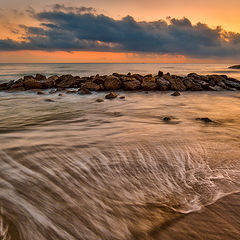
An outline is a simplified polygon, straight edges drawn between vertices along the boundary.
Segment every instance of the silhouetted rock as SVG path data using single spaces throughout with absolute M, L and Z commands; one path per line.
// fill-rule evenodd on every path
M 158 71 L 158 77 L 162 77 L 163 76 L 163 72 L 162 71 Z
M 240 69 L 240 65 L 234 65 L 232 66 L 228 67 L 231 69 Z

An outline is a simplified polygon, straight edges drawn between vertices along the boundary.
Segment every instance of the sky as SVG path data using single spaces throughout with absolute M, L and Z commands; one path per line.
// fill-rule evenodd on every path
M 61 0 L 57 1 L 51 0 L 7 0 L 0 0 L 0 62 L 142 62 L 157 62 L 224 63 L 240 63 L 240 0 L 203 0 L 199 1 L 181 0 L 79 0 Z

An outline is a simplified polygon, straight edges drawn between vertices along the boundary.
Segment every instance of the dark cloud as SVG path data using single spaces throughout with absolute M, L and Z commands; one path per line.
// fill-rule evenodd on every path
M 51 11 L 45 11 L 37 13 L 31 10 L 32 16 L 40 21 L 40 27 L 33 27 L 21 26 L 27 32 L 23 42 L 19 43 L 9 39 L 5 40 L 0 40 L 0 50 L 18 50 L 25 49 L 36 50 L 34 49 L 53 51 L 60 50 L 71 51 L 75 50 L 127 52 L 148 53 L 183 55 L 194 57 L 240 57 L 240 34 L 231 32 L 224 31 L 221 27 L 211 28 L 207 25 L 202 23 L 192 24 L 190 20 L 186 18 L 180 19 L 168 18 L 168 22 L 163 20 L 148 22 L 137 22 L 130 16 L 117 20 L 101 14 L 96 14 L 94 9 L 83 7 L 79 8 L 67 7 L 63 5 L 55 4 Z

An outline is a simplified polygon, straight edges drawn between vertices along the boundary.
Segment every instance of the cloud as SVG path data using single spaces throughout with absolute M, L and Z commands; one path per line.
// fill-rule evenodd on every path
M 116 20 L 103 14 L 97 14 L 93 8 L 80 7 L 80 8 L 67 7 L 64 5 L 55 4 L 52 8 L 52 10 L 39 12 L 31 11 L 32 17 L 36 19 L 41 23 L 39 27 L 20 26 L 25 30 L 24 42 L 16 42 L 10 39 L 0 40 L 0 50 L 39 50 L 56 51 L 60 50 L 69 51 L 99 51 L 126 52 L 164 54 L 183 55 L 193 57 L 231 57 L 236 58 L 240 56 L 240 34 L 238 33 L 224 31 L 221 27 L 212 28 L 207 25 L 202 23 L 192 24 L 190 20 L 186 18 L 180 19 L 170 18 L 166 21 L 162 20 L 149 22 L 143 21 L 139 22 L 135 20 L 130 16 L 126 16 L 120 20 Z

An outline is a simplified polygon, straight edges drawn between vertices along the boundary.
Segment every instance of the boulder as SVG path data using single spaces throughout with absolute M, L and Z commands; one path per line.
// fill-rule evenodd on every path
M 19 88 L 24 87 L 24 80 L 22 79 L 20 79 L 16 81 L 11 85 L 10 84 L 10 89 L 15 89 Z
M 57 75 L 53 75 L 55 76 L 51 76 L 47 79 L 43 81 L 43 88 L 47 88 L 46 89 L 55 87 L 56 85 L 56 83 L 59 78 Z
M 172 90 L 179 91 L 184 91 L 186 90 L 186 86 L 184 85 L 182 80 L 178 78 L 176 79 L 172 79 L 172 77 L 169 81 L 171 86 L 170 86 Z
M 141 85 L 143 90 L 148 91 L 155 90 L 157 89 L 157 85 L 155 77 L 144 77 L 144 78 Z
M 37 81 L 41 81 L 46 79 L 46 76 L 45 76 L 41 74 L 36 74 L 35 80 L 36 78 Z
M 135 90 L 139 90 L 141 88 L 141 84 L 140 81 L 139 81 L 135 79 L 136 80 L 127 81 L 123 82 L 124 88 L 124 90 L 128 90 L 130 91 Z
M 59 87 L 64 88 L 68 88 L 79 87 L 77 80 L 71 75 L 62 75 L 62 76 L 58 78 L 55 82 L 56 82 L 56 86 Z
M 93 78 L 93 82 L 99 85 L 104 85 L 105 79 L 105 78 L 98 75 L 97 75 Z
M 82 88 L 78 89 L 78 94 L 82 95 L 86 95 L 91 94 L 91 91 L 85 88 Z
M 104 100 L 102 99 L 96 99 L 96 102 L 104 102 Z
M 96 91 L 100 90 L 100 86 L 92 81 L 90 80 L 88 81 L 84 83 L 83 83 L 81 87 L 85 89 L 87 89 L 91 91 Z
M 235 88 L 240 89 L 240 81 L 236 82 L 237 81 L 227 80 L 225 78 L 224 82 L 227 86 L 231 88 Z
M 108 76 L 107 76 L 104 82 L 104 86 L 106 90 L 117 90 L 121 88 L 122 84 L 121 80 L 119 78 L 112 75 Z
M 216 85 L 214 86 L 209 86 L 208 90 L 213 91 L 222 91 L 226 90 L 221 87 Z
M 108 94 L 104 97 L 107 99 L 113 99 L 117 97 L 118 95 L 114 92 L 112 92 Z
M 185 78 L 182 80 L 185 86 L 186 86 L 186 90 L 190 90 L 194 87 L 196 83 L 192 80 L 192 77 L 187 77 L 189 78 Z
M 26 78 L 28 79 L 24 80 L 24 87 L 26 90 L 35 89 L 41 89 L 42 87 L 42 83 L 33 78 Z
M 157 78 L 156 82 L 157 82 L 158 89 L 161 91 L 166 91 L 170 89 L 170 82 L 167 80 L 161 77 L 162 78 Z

